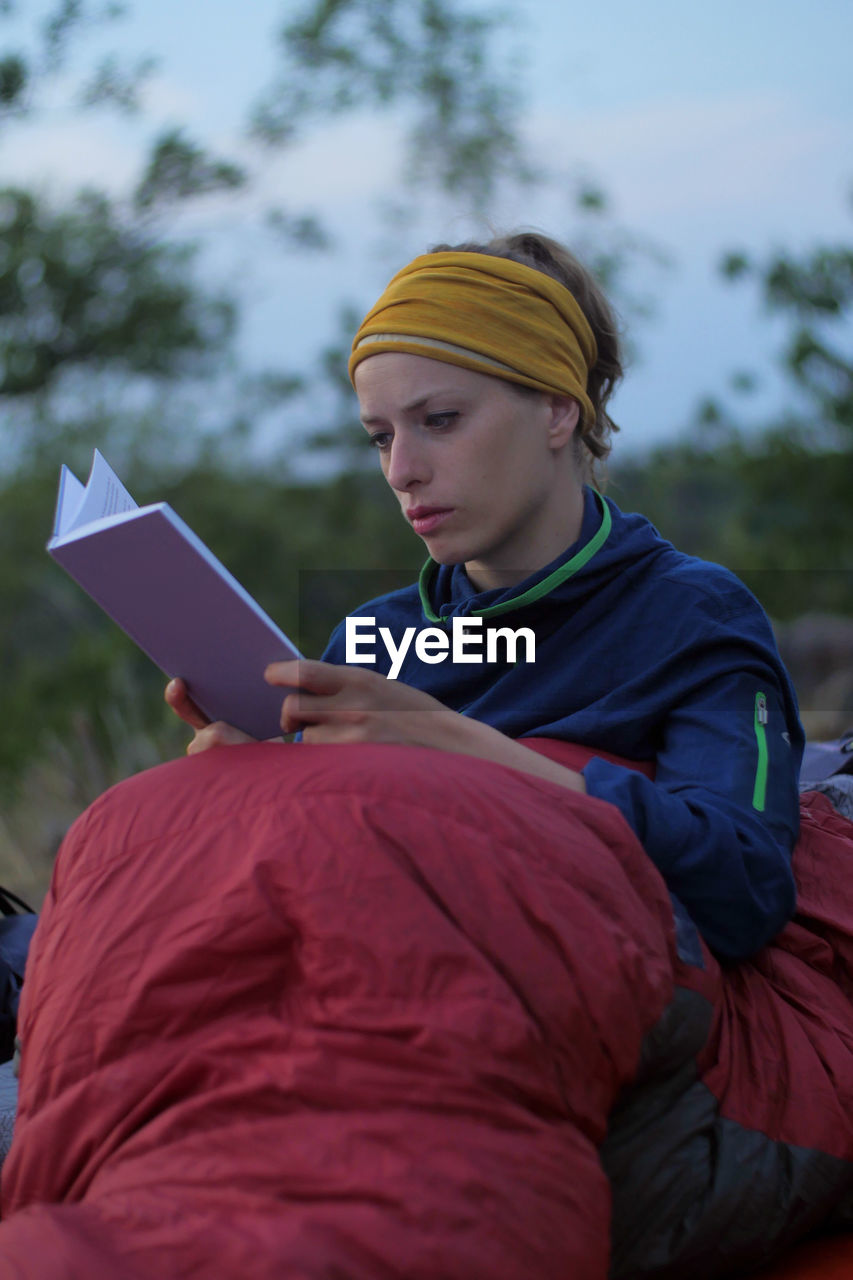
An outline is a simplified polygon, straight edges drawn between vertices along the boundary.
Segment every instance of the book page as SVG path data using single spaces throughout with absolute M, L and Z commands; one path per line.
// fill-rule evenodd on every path
M 100 452 L 96 448 L 89 477 L 80 503 L 76 510 L 69 513 L 68 520 L 61 516 L 61 531 L 65 533 L 82 528 L 96 520 L 111 515 L 136 509 L 137 505 Z
M 64 534 L 73 524 L 73 519 L 83 499 L 85 492 L 85 487 L 64 463 L 61 469 L 53 532 L 53 537 L 58 537 Z

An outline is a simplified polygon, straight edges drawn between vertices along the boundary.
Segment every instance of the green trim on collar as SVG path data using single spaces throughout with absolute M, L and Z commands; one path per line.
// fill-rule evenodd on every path
M 429 556 L 420 570 L 418 585 L 423 613 L 430 622 L 444 624 L 445 620 L 436 615 L 432 608 L 429 596 L 429 586 L 434 573 L 438 566 Z
M 594 491 L 602 509 L 602 520 L 599 528 L 586 545 L 564 564 L 560 566 L 544 579 L 518 596 L 486 608 L 472 610 L 470 615 L 489 618 L 529 605 L 540 599 L 582 569 L 604 545 L 611 531 L 612 517 L 608 506 L 599 493 Z M 422 608 L 425 616 L 429 621 L 444 625 L 448 621 L 435 614 L 429 596 L 429 587 L 438 565 L 429 557 L 420 571 L 418 584 Z

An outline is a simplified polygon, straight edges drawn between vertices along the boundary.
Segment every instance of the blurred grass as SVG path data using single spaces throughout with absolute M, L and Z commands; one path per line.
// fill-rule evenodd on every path
M 0 883 L 21 896 L 34 908 L 39 909 L 50 882 L 54 860 L 62 839 L 74 820 L 104 791 L 129 776 L 181 755 L 191 732 L 164 710 L 162 730 L 141 729 L 136 711 L 137 690 L 128 689 L 125 697 L 102 708 L 97 726 L 90 715 L 81 711 L 73 716 L 69 733 L 63 738 L 51 733 L 43 737 L 40 754 L 26 769 L 0 811 Z

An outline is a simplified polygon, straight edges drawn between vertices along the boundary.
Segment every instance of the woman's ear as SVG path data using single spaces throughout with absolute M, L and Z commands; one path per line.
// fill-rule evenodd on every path
M 572 438 L 580 422 L 580 407 L 578 402 L 571 396 L 549 395 L 551 417 L 549 428 L 549 443 L 551 448 L 558 449 L 564 447 Z

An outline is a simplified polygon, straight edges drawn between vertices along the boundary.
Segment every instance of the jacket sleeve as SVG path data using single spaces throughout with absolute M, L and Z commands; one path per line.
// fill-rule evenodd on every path
M 726 627 L 679 655 L 681 695 L 662 721 L 655 779 L 596 758 L 583 769 L 588 793 L 617 805 L 664 877 L 669 888 L 684 904 L 709 946 L 719 957 L 735 960 L 752 955 L 775 936 L 793 914 L 796 894 L 790 858 L 799 829 L 798 774 L 803 742 L 794 696 L 781 664 L 769 648 L 738 640 Z

